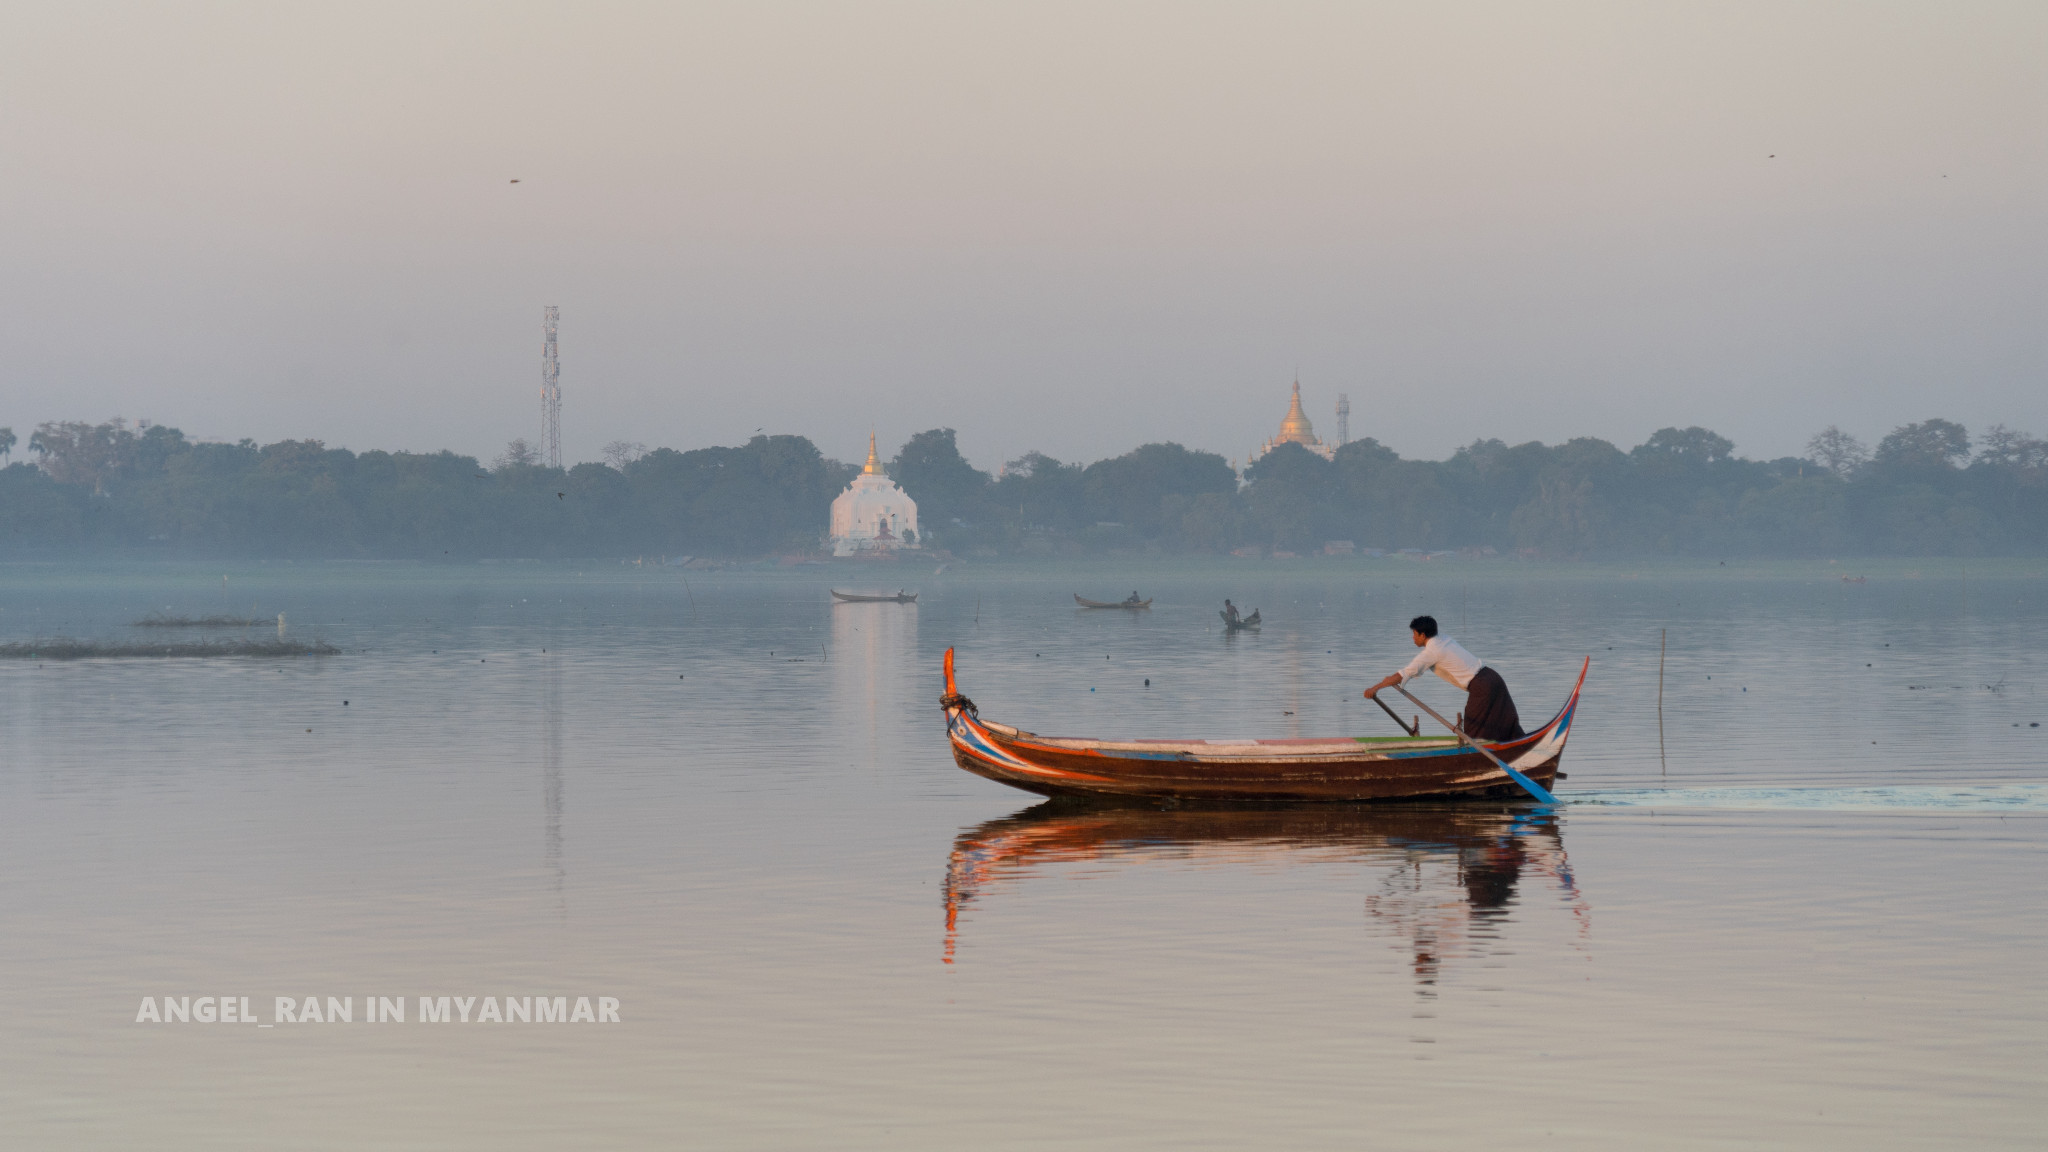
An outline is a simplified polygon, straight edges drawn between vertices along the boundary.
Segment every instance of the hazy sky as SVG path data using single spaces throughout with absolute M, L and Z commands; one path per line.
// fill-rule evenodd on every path
M 317 438 L 353 448 L 452 448 L 490 458 L 512 437 L 537 435 L 541 308 L 561 306 L 565 453 L 581 461 L 615 438 L 683 448 L 739 442 L 757 429 L 810 435 L 828 454 L 858 460 L 871 424 L 888 452 L 913 430 L 951 425 L 971 460 L 990 470 L 1031 448 L 1083 462 L 1166 438 L 1240 458 L 1276 428 L 1297 371 L 1318 432 L 1333 435 L 1336 393 L 1351 395 L 1351 433 L 1437 458 L 1473 439 L 1609 438 L 1626 449 L 1662 425 L 1706 424 L 1755 457 L 1792 454 L 1829 422 L 1870 438 L 1927 415 L 2048 432 L 2048 3 L 1113 3 L 96 5 L 11 3 L 0 47 L 0 424 L 144 416 L 207 438 Z

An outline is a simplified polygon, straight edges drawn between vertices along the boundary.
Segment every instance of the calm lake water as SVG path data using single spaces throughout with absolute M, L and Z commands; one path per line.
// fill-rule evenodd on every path
M 1923 564 L 1585 568 L 1391 561 L 871 568 L 699 573 L 605 565 L 270 565 L 188 566 L 0 566 L 0 637 L 129 637 L 145 613 L 286 615 L 289 634 L 344 647 L 326 659 L 0 661 L 0 1125 L 15 1148 L 1725 1148 L 2039 1147 L 2048 1111 L 2048 726 L 2048 564 Z M 1059 809 L 955 768 L 937 706 L 942 651 L 956 646 L 962 687 L 991 718 L 1058 735 L 1254 737 L 1394 731 L 1358 691 L 1408 658 L 1405 619 L 1425 610 L 1504 674 L 1530 724 L 1549 717 L 1592 657 L 1555 814 L 1504 804 L 1202 811 Z M 420 1023 L 419 997 L 617 999 L 619 1023 Z M 135 1022 L 144 997 L 248 997 L 255 1023 Z M 352 998 L 352 1023 L 277 1023 L 275 999 Z M 921 590 L 916 605 L 833 605 L 827 587 Z M 1224 595 L 1265 614 L 1262 633 L 1224 637 L 1214 613 Z M 1081 612 L 1069 594 L 1116 600 L 1135 588 L 1156 599 L 1150 613 Z M 404 1000 L 405 1023 L 366 1024 L 366 996 Z M 1434 679 L 1421 692 L 1445 710 L 1458 701 Z

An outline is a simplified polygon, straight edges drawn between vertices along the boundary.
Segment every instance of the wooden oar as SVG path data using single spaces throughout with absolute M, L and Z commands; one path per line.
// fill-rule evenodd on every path
M 1464 732 L 1401 686 L 1393 685 L 1394 689 L 1446 727 L 1463 743 L 1480 752 L 1499 767 L 1532 797 L 1541 803 L 1553 805 L 1559 803 L 1555 796 L 1497 756 L 1493 752 L 1474 741 Z
M 1384 710 L 1403 731 L 1412 736 L 1419 736 L 1419 722 L 1411 728 L 1409 724 L 1400 720 L 1399 716 L 1376 695 L 1369 697 Z

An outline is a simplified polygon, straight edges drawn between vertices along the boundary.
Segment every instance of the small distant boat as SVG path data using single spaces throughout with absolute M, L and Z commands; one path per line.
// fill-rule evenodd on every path
M 915 602 L 919 594 L 900 591 L 893 594 L 866 594 L 847 592 L 832 589 L 830 594 L 840 602 L 873 602 L 906 604 Z
M 1219 610 L 1219 616 L 1222 616 L 1227 633 L 1242 630 L 1258 630 L 1261 625 L 1260 611 L 1256 610 L 1248 616 L 1243 617 L 1236 621 L 1232 621 L 1227 613 Z
M 1449 733 L 1418 736 L 1223 740 L 1087 739 L 1047 737 L 981 718 L 973 702 L 958 693 L 952 649 L 944 659 L 946 694 L 941 700 L 954 759 L 963 770 L 1036 794 L 1222 801 L 1358 801 L 1450 796 L 1520 797 L 1522 791 L 1492 760 Z M 1550 721 L 1521 738 L 1484 744 L 1488 750 L 1546 788 L 1553 786 L 1589 664 L 1586 660 L 1566 703 Z
M 1153 600 L 1129 600 L 1118 602 L 1100 602 L 1087 599 L 1074 594 L 1074 599 L 1080 607 L 1092 609 L 1118 609 L 1135 610 L 1148 609 Z

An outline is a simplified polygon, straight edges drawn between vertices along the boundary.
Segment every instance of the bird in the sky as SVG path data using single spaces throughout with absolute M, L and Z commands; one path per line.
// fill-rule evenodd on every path
M 521 182 L 520 180 L 515 178 L 510 180 L 510 184 L 517 184 Z
M 558 500 L 562 500 L 565 499 L 565 494 L 561 492 L 558 492 Z

